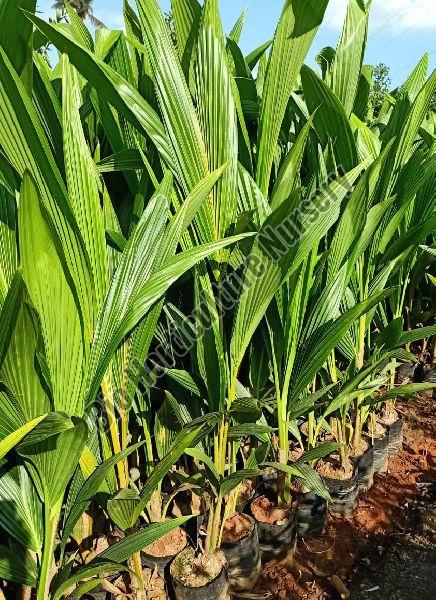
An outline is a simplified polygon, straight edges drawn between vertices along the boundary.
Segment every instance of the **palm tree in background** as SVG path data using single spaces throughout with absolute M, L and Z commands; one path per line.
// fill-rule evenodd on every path
M 74 8 L 78 15 L 82 20 L 89 19 L 92 24 L 95 28 L 104 28 L 105 24 L 94 16 L 92 6 L 93 0 L 69 0 L 69 4 Z M 61 0 L 53 4 L 52 8 L 65 11 L 65 0 Z

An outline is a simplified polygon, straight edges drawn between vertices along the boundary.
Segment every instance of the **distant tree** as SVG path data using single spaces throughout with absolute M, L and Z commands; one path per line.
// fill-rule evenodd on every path
M 52 67 L 49 55 L 50 43 L 48 43 L 36 49 L 36 53 L 40 55 L 43 59 L 51 69 Z
M 372 90 L 370 96 L 370 103 L 372 107 L 374 116 L 378 115 L 385 99 L 389 91 L 391 83 L 390 70 L 388 66 L 384 63 L 380 63 L 375 66 L 373 74 Z
M 89 19 L 92 24 L 95 28 L 104 28 L 105 24 L 94 16 L 92 6 L 93 0 L 69 0 L 69 4 L 74 8 L 78 15 L 82 20 Z M 52 7 L 58 10 L 66 10 L 65 4 L 66 4 L 65 0 L 61 0 L 52 5 Z

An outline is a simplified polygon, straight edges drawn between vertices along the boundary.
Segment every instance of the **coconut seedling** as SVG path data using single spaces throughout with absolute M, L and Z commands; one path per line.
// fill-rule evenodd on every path
M 279 463 L 286 468 L 289 460 L 289 414 L 298 415 L 298 405 L 309 407 L 309 445 L 314 447 L 313 428 L 314 412 L 310 410 L 310 399 L 303 399 L 326 359 L 325 352 L 332 352 L 339 340 L 335 335 L 343 335 L 354 320 L 359 318 L 356 312 L 351 311 L 336 322 L 340 314 L 339 307 L 343 290 L 342 286 L 346 275 L 344 271 L 337 272 L 326 282 L 323 278 L 325 259 L 321 252 L 330 253 L 330 242 L 337 218 L 334 207 L 337 202 L 349 207 L 365 185 L 360 173 L 371 164 L 366 156 L 360 165 L 357 149 L 347 117 L 353 107 L 360 73 L 367 26 L 367 7 L 362 7 L 361 3 L 350 2 L 343 33 L 336 52 L 336 57 L 329 69 L 330 76 L 348 108 L 338 108 L 340 102 L 327 85 L 310 68 L 302 67 L 302 95 L 292 97 L 297 107 L 296 116 L 291 131 L 295 136 L 295 142 L 278 173 L 272 193 L 272 204 L 280 204 L 293 193 L 294 199 L 293 225 L 304 230 L 306 217 L 328 225 L 319 238 L 315 238 L 304 259 L 295 263 L 288 272 L 288 277 L 276 295 L 274 310 L 270 310 L 267 338 L 270 337 L 279 430 Z M 345 62 L 345 49 L 350 43 L 350 23 L 357 20 L 359 25 L 357 36 L 353 34 L 351 42 L 361 58 L 352 64 Z M 312 178 L 301 181 L 299 172 L 305 149 L 312 169 Z M 279 502 L 284 503 L 289 499 L 289 482 L 282 473 L 279 477 Z M 344 144 L 336 144 L 332 149 L 331 140 L 337 136 L 341 129 Z M 353 85 L 343 87 L 341 81 L 347 77 L 352 79 Z M 369 302 L 366 308 L 362 304 L 359 308 L 363 314 L 371 308 Z M 322 295 L 319 290 L 321 282 L 328 284 Z M 330 179 L 326 175 L 333 165 L 333 170 Z M 307 206 L 307 215 L 300 209 Z M 325 210 L 325 203 L 333 211 Z M 316 194 L 315 186 L 322 189 Z
M 201 331 L 201 340 L 195 343 L 195 372 L 183 376 L 190 386 L 196 375 L 200 375 L 205 385 L 209 410 L 221 412 L 222 416 L 211 446 L 214 466 L 221 478 L 234 469 L 239 442 L 228 443 L 233 424 L 232 409 L 237 399 L 239 373 L 253 334 L 265 315 L 266 309 L 285 279 L 305 261 L 310 252 L 337 219 L 337 212 L 341 202 L 364 168 L 364 164 L 358 166 L 343 179 L 338 178 L 326 192 L 316 195 L 314 208 L 307 207 L 301 211 L 302 231 L 295 241 L 288 239 L 281 243 L 283 252 L 276 253 L 277 231 L 301 196 L 290 196 L 294 185 L 289 182 L 296 178 L 311 122 L 304 127 L 298 142 L 283 165 L 283 181 L 276 191 L 273 204 L 268 201 L 272 161 L 267 149 L 267 140 L 278 136 L 289 95 L 279 84 L 279 73 L 289 73 L 292 79 L 298 70 L 290 55 L 282 56 L 281 48 L 297 44 L 296 40 L 290 39 L 285 34 L 286 28 L 295 16 L 287 2 L 273 44 L 263 95 L 262 111 L 273 114 L 272 122 L 263 122 L 261 112 L 259 132 L 262 138 L 262 159 L 257 166 L 256 179 L 240 164 L 237 174 L 230 166 L 226 172 L 227 186 L 240 187 L 240 202 L 243 208 L 253 212 L 253 220 L 259 230 L 252 248 L 247 250 L 242 272 L 236 314 L 229 323 L 221 318 L 221 300 L 224 296 L 226 265 L 223 257 L 219 257 L 212 273 L 203 268 L 197 270 L 195 282 L 195 299 L 198 311 L 205 310 L 209 326 L 207 331 Z M 174 129 L 183 127 L 169 110 L 169 92 L 167 80 L 173 79 L 181 94 L 173 101 L 180 103 L 179 111 L 189 115 L 184 132 L 180 132 L 179 145 L 188 135 L 195 140 L 194 148 L 199 145 L 196 121 L 180 67 L 171 47 L 166 47 L 167 35 L 157 8 L 147 2 L 148 14 L 139 13 L 144 23 L 144 43 L 152 57 L 154 72 L 159 75 L 157 86 L 164 107 L 167 126 Z M 200 29 L 197 57 L 209 58 L 213 50 L 207 46 L 209 38 L 218 38 L 214 45 L 215 59 L 223 66 L 224 74 L 217 89 L 228 91 L 226 97 L 237 101 L 236 90 L 226 74 L 225 62 L 220 54 L 220 24 L 212 7 L 213 3 L 206 3 Z M 225 499 L 218 494 L 209 513 L 210 524 L 206 546 L 208 552 L 213 553 L 218 547 L 225 516 L 230 516 Z M 217 139 L 212 133 L 209 110 L 219 110 L 214 104 L 222 97 L 211 96 L 211 102 L 201 114 L 200 124 L 207 136 L 208 144 L 216 145 Z M 225 211 L 221 204 L 220 212 L 215 212 L 216 227 L 225 229 L 234 218 L 235 211 L 240 207 L 231 206 Z M 230 116 L 219 120 L 230 141 L 235 139 L 235 109 L 230 101 Z M 306 226 L 327 198 L 334 198 L 330 208 L 319 220 L 318 227 L 308 232 Z M 197 85 L 200 90 L 212 73 L 203 63 L 197 63 Z M 220 144 L 217 153 L 227 153 L 222 159 L 235 160 L 230 147 Z M 325 6 L 320 4 L 313 29 L 305 44 L 314 33 Z M 278 114 L 273 106 L 279 87 L 283 93 Z M 248 165 L 252 160 L 249 155 L 240 153 L 241 161 Z M 229 43 L 233 56 L 240 56 L 236 44 Z M 282 433 L 288 427 L 286 414 L 280 425 Z M 197 224 L 198 236 L 204 235 L 204 223 Z M 220 103 L 219 108 L 228 116 L 229 106 Z M 229 261 L 236 266 L 241 266 L 241 258 L 235 265 L 235 256 Z M 263 270 L 262 276 L 256 276 L 258 267 Z M 177 32 L 177 14 L 174 10 L 176 28 Z M 199 94 L 198 98 L 201 103 L 204 94 Z M 209 37 L 205 40 L 205 29 Z M 258 423 L 257 434 L 261 434 Z M 244 121 L 240 125 L 244 131 Z
M 70 502 L 65 493 L 74 473 L 75 483 L 80 482 L 80 473 L 75 473 L 79 460 L 85 461 L 84 454 L 89 458 L 90 452 L 85 453 L 85 443 L 93 443 L 84 419 L 66 416 L 69 412 L 84 411 L 82 392 L 82 386 L 75 384 L 66 396 L 67 402 L 60 404 L 61 399 L 58 390 L 72 383 L 62 361 L 57 361 L 45 353 L 38 354 L 37 334 L 42 323 L 49 323 L 50 306 L 38 302 L 40 298 L 37 293 L 40 282 L 32 277 L 31 266 L 35 260 L 46 260 L 50 255 L 51 281 L 48 286 L 49 291 L 55 292 L 62 283 L 62 267 L 39 209 L 38 196 L 35 186 L 29 175 L 25 173 L 20 195 L 19 216 L 18 221 L 24 281 L 27 285 L 26 296 L 20 270 L 13 279 L 3 306 L 4 328 L 5 335 L 1 371 L 8 391 L 2 393 L 2 406 L 4 413 L 12 416 L 11 420 L 3 423 L 8 435 L 1 441 L 7 453 L 26 435 L 19 448 L 19 454 L 24 460 L 39 498 L 41 515 L 35 521 L 43 524 L 44 532 L 39 566 L 30 570 L 36 576 L 28 579 L 24 571 L 24 581 L 37 584 L 39 598 L 47 598 L 51 594 L 56 594 L 56 588 L 50 588 L 55 545 L 63 504 Z M 44 428 L 39 422 L 53 405 L 64 412 L 55 418 L 45 419 Z M 59 353 L 66 351 L 64 343 L 54 337 L 46 346 Z M 32 312 L 28 305 L 20 301 L 24 298 L 28 301 L 34 297 L 39 319 L 32 320 Z M 23 214 L 32 216 L 34 235 L 29 239 Z M 5 484 L 4 493 L 5 507 L 12 498 L 6 479 L 2 479 Z M 80 337 L 70 339 L 69 353 L 72 358 L 77 351 L 75 344 Z M 119 460 L 109 463 L 114 465 L 126 459 L 131 449 L 118 455 Z M 61 308 L 74 315 L 73 304 L 64 303 Z M 35 232 L 44 238 L 44 244 L 35 246 Z M 35 359 L 42 365 L 44 380 L 35 368 Z M 120 270 L 127 264 L 129 255 L 128 250 L 120 264 Z M 27 395 L 30 388 L 37 392 L 30 403 Z M 72 580 L 68 579 L 69 585 L 81 581 L 77 572 Z M 167 465 L 167 470 L 179 456 L 173 454 L 170 458 L 171 465 Z M 147 539 L 153 542 L 160 534 L 157 528 L 157 535 Z M 13 359 L 18 354 L 22 358 L 19 364 Z M 44 249 L 45 256 L 38 255 L 38 249 Z M 7 553 L 3 563 L 4 568 L 9 560 Z M 86 471 L 86 462 L 82 462 L 82 471 Z M 95 574 L 105 571 L 96 567 Z M 26 424 L 27 415 L 34 417 Z M 66 447 L 71 447 L 71 451 L 64 453 Z M 112 285 L 117 286 L 116 276 Z M 21 370 L 18 378 L 16 368 Z M 81 518 L 82 511 L 75 517 Z M 122 271 L 117 273 L 122 278 Z
M 78 489 L 68 484 L 77 479 L 79 465 L 88 435 L 88 430 L 84 420 L 75 417 L 69 418 L 61 413 L 49 413 L 38 418 L 32 424 L 13 432 L 2 440 L 2 455 L 15 449 L 20 459 L 16 465 L 4 460 L 1 469 L 0 491 L 1 503 L 0 520 L 11 539 L 11 546 L 1 546 L 0 575 L 9 581 L 37 589 L 37 598 L 59 598 L 75 589 L 89 591 L 100 582 L 99 578 L 125 570 L 124 562 L 142 547 L 154 541 L 175 527 L 185 522 L 184 518 L 161 524 L 152 525 L 135 532 L 135 536 L 123 538 L 121 545 L 116 544 L 82 566 L 71 557 L 65 564 L 63 560 L 65 547 L 73 528 L 104 483 L 106 478 L 118 462 L 136 450 L 139 445 L 134 446 L 98 465 L 90 476 L 86 478 Z M 60 556 L 57 551 L 60 518 L 64 505 L 66 510 Z
M 294 10 L 290 3 L 286 3 L 273 46 L 263 98 L 264 116 L 260 116 L 260 148 L 258 172 L 254 179 L 252 147 L 239 92 L 230 69 L 216 3 L 208 2 L 194 11 L 196 19 L 189 23 L 195 47 L 186 64 L 183 49 L 186 39 L 182 34 L 181 12 L 174 6 L 175 29 L 179 51 L 177 55 L 156 2 L 148 1 L 138 3 L 139 19 L 129 10 L 129 27 L 135 30 L 136 40 L 129 38 L 137 54 L 147 57 L 171 153 L 148 122 L 143 121 L 161 157 L 172 171 L 181 189 L 190 191 L 207 172 L 228 163 L 218 186 L 199 213 L 192 235 L 184 237 L 183 246 L 192 247 L 196 240 L 218 239 L 235 220 L 240 209 L 253 210 L 257 227 L 277 228 L 289 209 L 290 203 L 284 202 L 273 211 L 266 200 L 273 163 L 270 147 L 277 142 L 293 83 L 324 12 L 326 2 L 319 2 L 304 40 L 287 35 L 287 28 L 304 17 L 300 7 Z M 216 282 L 218 300 L 226 277 L 228 257 L 225 251 L 215 254 L 211 269 L 200 267 L 196 275 L 197 293 L 205 295 L 208 315 L 212 324 L 207 335 L 207 352 L 200 346 L 199 366 L 206 385 L 209 407 L 221 414 L 220 423 L 213 438 L 213 458 L 216 469 L 223 480 L 228 474 L 227 454 L 235 443 L 229 444 L 230 416 L 236 393 L 238 374 L 252 336 L 268 305 L 281 283 L 291 262 L 293 250 L 285 248 L 283 259 L 271 260 L 262 249 L 263 230 L 251 250 L 241 246 L 242 258 L 234 258 L 248 281 L 249 271 L 259 263 L 268 270 L 262 278 L 258 277 L 246 294 L 240 294 L 238 313 L 232 327 L 231 340 L 226 339 L 226 325 L 220 318 L 220 302 L 207 293 Z M 58 29 L 36 21 L 38 25 L 54 43 L 66 49 L 72 61 L 92 85 L 95 73 L 90 67 L 90 53 Z M 128 110 L 126 96 L 114 98 L 112 84 L 116 79 L 116 75 L 94 57 L 92 65 L 97 65 L 106 84 L 100 87 L 101 93 L 121 111 L 126 119 L 137 125 L 137 115 Z M 224 512 L 224 498 L 218 496 L 210 513 L 208 552 L 214 553 L 219 544 Z M 333 208 L 321 227 L 300 242 L 298 260 L 302 261 L 313 237 L 322 237 L 335 216 Z M 285 90 L 278 81 L 284 72 L 289 80 Z M 238 127 L 242 133 L 243 149 L 238 153 Z M 248 320 L 246 309 L 252 303 L 252 319 Z M 291 53 L 294 47 L 300 49 L 294 60 Z M 262 289 L 262 281 L 270 280 L 267 290 Z M 237 164 L 239 155 L 247 169 Z M 230 43 L 234 53 L 239 56 L 238 49 Z M 195 93 L 195 104 L 190 94 L 193 89 Z M 253 69 L 256 61 L 249 58 Z
M 334 310 L 342 312 L 352 306 L 367 299 L 371 293 L 381 292 L 386 285 L 394 286 L 387 305 L 383 304 L 362 315 L 333 352 L 329 362 L 330 378 L 334 384 L 343 378 L 337 367 L 337 355 L 351 362 L 345 378 L 352 379 L 352 370 L 360 374 L 370 353 L 372 329 L 376 327 L 384 328 L 390 319 L 386 307 L 395 305 L 394 318 L 402 313 L 405 287 L 397 288 L 398 276 L 402 280 L 410 257 L 414 255 L 419 242 L 427 236 L 426 219 L 431 211 L 428 195 L 425 191 L 432 178 L 432 152 L 420 137 L 419 128 L 425 118 L 434 85 L 434 74 L 425 82 L 428 57 L 423 58 L 404 85 L 404 94 L 396 107 L 383 111 L 382 135 L 378 139 L 377 131 L 361 121 L 357 114 L 364 115 L 368 97 L 357 93 L 356 86 L 343 85 L 345 75 L 357 82 L 361 66 L 346 61 L 350 31 L 357 55 L 363 56 L 366 40 L 367 9 L 356 2 L 350 2 L 341 39 L 336 51 L 320 53 L 324 64 L 322 80 L 306 68 L 302 73 L 303 93 L 309 108 L 317 104 L 316 98 L 326 97 L 329 101 L 315 114 L 314 127 L 320 141 L 326 146 L 326 140 L 342 128 L 349 131 L 349 160 L 358 154 L 372 163 L 356 187 L 342 213 L 328 249 L 326 285 L 330 286 L 343 269 L 343 280 L 339 280 L 334 296 L 338 303 Z M 364 396 L 357 396 L 355 403 L 352 446 L 358 455 L 361 442 L 362 411 L 358 408 Z M 348 437 L 346 427 L 348 411 L 343 411 L 333 428 L 338 439 L 346 441 Z M 403 217 L 408 213 L 416 215 L 416 244 L 409 247 L 407 240 L 413 235 L 407 226 L 413 219 Z M 342 165 L 347 158 L 340 144 L 334 150 L 336 165 Z M 342 455 L 343 468 L 352 469 L 343 450 Z M 413 208 L 416 201 L 423 203 L 417 214 Z M 401 105 L 405 112 L 397 121 Z M 413 154 L 414 142 L 421 150 Z M 360 25 L 356 35 L 352 23 Z
M 132 594 L 142 596 L 142 561 L 162 564 L 149 545 L 165 533 L 180 532 L 192 509 L 182 505 L 182 493 L 194 494 L 200 534 L 172 565 L 178 598 L 225 593 L 229 568 L 231 585 L 239 590 L 254 586 L 260 566 L 259 546 L 266 559 L 272 537 L 281 550 L 291 550 L 295 539 L 294 502 L 303 489 L 334 502 L 319 475 L 331 452 L 339 453 L 339 469 L 348 476 L 355 458 L 359 475 L 362 438 L 376 445 L 379 422 L 394 414 L 395 397 L 429 389 L 425 384 L 393 387 L 397 361 L 412 359 L 411 344 L 435 334 L 434 326 L 416 327 L 410 317 L 416 285 L 432 281 L 428 266 L 434 253 L 434 73 L 427 79 L 428 57 L 424 57 L 402 87 L 389 94 L 375 117 L 368 109 L 371 68 L 363 63 L 368 24 L 369 2 L 350 0 L 339 44 L 318 53 L 321 76 L 303 63 L 329 2 L 285 0 L 275 36 L 245 56 L 238 45 L 246 13 L 225 37 L 216 0 L 172 0 L 173 30 L 169 30 L 156 0 L 137 0 L 138 14 L 124 2 L 125 32 L 101 29 L 93 37 L 68 2 L 63 23 L 46 22 L 35 14 L 35 0 L 3 0 L 0 9 L 0 417 L 0 523 L 10 545 L 0 547 L 0 577 L 36 588 L 39 599 L 88 594 L 101 580 L 128 567 Z M 91 559 L 84 549 L 84 536 L 95 538 L 94 513 L 110 520 L 105 529 L 118 528 L 121 540 Z M 243 516 L 242 509 L 258 481 L 272 492 L 264 509 L 275 514 L 274 523 Z M 59 50 L 59 62 L 53 69 L 35 49 L 50 42 Z M 240 574 L 243 545 L 250 556 L 250 573 Z M 294 436 L 300 448 L 290 454 Z M 185 516 L 169 520 L 169 513 Z
M 106 244 L 105 223 L 111 222 L 111 230 L 116 229 L 116 220 L 108 193 L 96 170 L 79 112 L 82 99 L 77 72 L 64 55 L 61 62 L 63 92 L 61 106 L 53 99 L 57 109 L 53 132 L 59 134 L 63 144 L 55 150 L 48 139 L 30 95 L 18 76 L 5 51 L 1 49 L 0 79 L 2 98 L 0 138 L 11 176 L 2 187 L 2 194 L 11 207 L 11 219 L 1 226 L 7 250 L 2 268 L 9 275 L 3 282 L 7 290 L 18 264 L 22 264 L 22 278 L 25 285 L 24 300 L 11 327 L 5 327 L 2 378 L 8 391 L 2 394 L 2 409 L 13 418 L 5 423 L 3 434 L 17 441 L 16 431 L 26 432 L 27 423 L 53 410 L 65 413 L 67 419 L 79 418 L 77 429 L 86 440 L 74 445 L 86 454 L 88 462 L 95 465 L 100 460 L 96 434 L 102 439 L 103 455 L 119 454 L 120 460 L 116 462 L 119 485 L 125 488 L 129 484 L 127 455 L 122 453 L 128 446 L 127 426 L 129 405 L 120 404 L 122 415 L 120 427 L 116 421 L 113 386 L 123 369 L 116 370 L 113 362 L 120 346 L 134 329 L 143 343 L 137 351 L 140 357 L 148 351 L 144 332 L 152 321 L 144 318 L 172 283 L 198 260 L 241 238 L 198 246 L 174 259 L 180 239 L 223 170 L 208 176 L 194 188 L 189 200 L 171 213 L 172 177 L 167 173 L 145 210 L 141 214 L 127 241 L 117 230 L 119 245 L 116 256 Z M 41 558 L 41 571 L 37 579 L 40 598 L 49 594 L 54 545 L 67 485 L 78 463 L 73 461 L 74 466 L 67 470 L 54 496 L 40 498 L 46 509 L 43 513 L 44 541 Z M 91 414 L 101 388 L 111 447 L 105 443 L 105 429 L 87 438 L 81 419 Z M 53 95 L 46 66 L 40 64 L 43 87 L 37 93 Z M 37 446 L 31 446 L 32 464 L 49 466 L 38 454 Z M 35 482 L 42 476 L 37 467 L 32 467 Z M 46 494 L 42 486 L 35 483 L 39 495 Z M 15 282 L 10 291 L 13 297 L 17 287 Z
M 186 426 L 175 439 L 168 452 L 149 473 L 143 485 L 139 486 L 137 481 L 131 483 L 130 487 L 123 488 L 110 496 L 105 503 L 105 508 L 110 519 L 127 537 L 141 531 L 141 523 L 160 523 L 164 529 L 164 536 L 157 536 L 152 540 L 151 544 L 162 538 L 164 552 L 154 551 L 154 546 L 145 543 L 134 555 L 131 562 L 132 571 L 137 574 L 142 571 L 143 564 L 153 568 L 158 565 L 162 574 L 167 562 L 187 545 L 187 537 L 183 530 L 179 528 L 167 527 L 171 520 L 161 513 L 157 517 L 154 509 L 156 502 L 156 492 L 160 493 L 160 483 L 187 449 L 194 445 L 208 432 L 205 424 Z M 143 582 L 141 577 L 132 576 L 131 581 L 131 591 L 138 596 L 143 588 Z M 169 544 L 173 538 L 181 544 L 179 548 L 176 543 L 173 555 L 166 552 L 165 545 Z M 192 516 L 187 514 L 187 517 L 178 519 L 177 523 L 183 524 Z M 74 524 L 74 520 L 69 520 L 69 532 Z M 174 532 L 171 538 L 166 534 L 170 534 Z
M 411 151 L 386 135 L 377 155 L 355 142 L 353 131 L 363 134 L 366 128 L 352 112 L 353 107 L 366 99 L 357 97 L 357 89 L 362 63 L 346 61 L 349 44 L 353 43 L 357 54 L 363 58 L 366 39 L 368 8 L 356 2 L 350 2 L 341 39 L 321 79 L 310 69 L 303 67 L 302 72 L 303 95 L 300 104 L 305 100 L 309 110 L 317 107 L 323 98 L 324 104 L 312 116 L 314 130 L 319 142 L 325 149 L 326 163 L 333 158 L 335 171 L 342 169 L 344 164 L 354 165 L 358 155 L 368 162 L 368 168 L 351 193 L 332 236 L 326 238 L 327 262 L 326 276 L 321 270 L 320 279 L 326 287 L 320 297 L 312 299 L 316 307 L 311 314 L 303 314 L 302 319 L 308 320 L 314 334 L 312 322 L 320 326 L 329 321 L 342 318 L 359 304 L 368 301 L 371 294 L 381 293 L 392 273 L 397 273 L 404 258 L 398 243 L 399 254 L 389 253 L 390 261 L 380 260 L 379 236 L 383 237 L 384 249 L 397 234 L 392 226 L 384 229 L 388 218 L 397 224 L 401 219 L 402 212 L 432 172 L 431 155 L 427 154 L 427 167 L 422 163 L 420 174 L 406 191 L 392 174 L 392 165 L 397 163 L 398 153 L 402 154 L 404 169 L 402 183 L 409 180 L 407 173 L 411 165 L 406 163 Z M 289 309 L 292 316 L 291 343 L 285 326 L 286 367 L 277 391 L 278 409 L 282 416 L 282 443 L 278 442 L 284 459 L 287 455 L 288 449 L 285 399 L 289 392 L 289 381 L 292 395 L 292 375 L 299 336 L 304 338 L 308 331 L 299 331 L 299 310 L 305 310 L 314 266 L 308 263 L 308 270 L 302 272 L 302 279 L 306 296 L 295 294 L 294 304 L 286 305 L 281 294 L 277 316 L 271 318 L 270 333 L 274 338 L 271 346 L 276 355 L 275 365 L 280 365 L 280 336 L 279 331 L 284 320 L 281 311 Z M 353 339 L 345 327 L 342 332 L 344 339 L 335 341 L 329 361 L 332 384 L 336 385 L 339 380 L 335 357 L 335 348 L 350 359 L 350 347 L 355 344 L 353 363 L 358 372 L 364 368 L 366 340 L 376 308 L 362 311 L 352 327 Z M 403 121 L 403 136 L 416 136 L 418 132 L 417 122 L 423 117 L 432 86 L 431 77 L 421 92 L 421 109 L 417 105 Z M 340 451 L 344 471 L 350 472 L 352 468 L 348 460 L 346 447 L 348 435 L 345 429 L 347 411 L 342 411 L 338 421 L 332 423 L 333 432 L 344 448 Z M 352 444 L 357 454 L 361 438 L 362 412 L 367 416 L 366 409 L 357 409 L 365 394 L 355 395 L 356 409 Z M 390 191 L 382 202 L 374 201 L 374 196 L 392 176 Z M 320 427 L 314 427 L 314 413 L 309 414 L 309 440 L 312 445 Z M 328 141 L 339 136 L 339 130 L 349 132 L 346 136 L 347 144 L 337 144 L 331 149 Z M 421 86 L 426 78 L 422 71 L 427 59 L 423 59 L 415 71 L 421 74 Z M 311 350 L 317 343 L 309 344 L 310 338 L 305 343 Z M 406 84 L 406 90 L 410 81 L 417 78 L 413 73 Z M 426 237 L 425 226 L 417 227 Z M 315 378 L 322 364 L 311 374 Z M 357 85 L 348 85 L 350 78 Z M 357 33 L 353 25 L 360 24 Z M 293 401 L 298 403 L 298 397 L 293 396 Z M 312 165 L 317 162 L 313 156 Z M 353 386 L 346 388 L 349 393 Z

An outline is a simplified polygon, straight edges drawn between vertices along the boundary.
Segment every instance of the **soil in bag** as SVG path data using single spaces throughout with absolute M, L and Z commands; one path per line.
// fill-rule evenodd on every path
M 277 492 L 277 472 L 274 468 L 269 471 L 267 470 L 261 475 L 261 482 L 258 490 L 258 494 L 260 495 L 275 496 Z
M 252 480 L 250 479 L 243 482 L 238 489 L 238 493 L 236 507 L 236 512 L 239 513 L 247 512 L 247 508 L 249 507 L 250 503 L 256 494 L 256 489 L 259 485 L 257 480 Z
M 350 459 L 357 469 L 358 487 L 359 494 L 365 494 L 373 486 L 374 466 L 374 454 L 372 445 L 368 439 L 362 438 L 358 448 L 354 449 L 350 455 Z
M 176 600 L 229 600 L 228 571 L 224 554 L 219 551 L 214 554 L 209 556 L 203 555 L 196 556 L 194 548 L 188 547 L 176 556 L 170 566 L 170 570 L 171 580 Z
M 329 458 L 319 461 L 317 467 L 317 471 L 323 479 L 325 485 L 328 490 L 331 497 L 329 504 L 329 508 L 330 512 L 344 516 L 353 514 L 358 504 L 358 481 L 357 468 L 349 464 L 346 469 L 342 468 L 338 461 Z
M 389 427 L 389 429 L 388 455 L 391 456 L 397 455 L 401 451 L 403 442 L 403 429 L 404 423 L 402 418 L 399 418 L 393 423 Z
M 297 533 L 301 536 L 306 536 L 317 537 L 322 535 L 327 525 L 328 511 L 327 501 L 315 493 L 310 491 L 308 492 L 300 492 L 298 497 L 297 520 Z
M 257 522 L 260 552 L 262 562 L 267 562 L 273 560 L 279 560 L 292 557 L 295 550 L 297 529 L 296 524 L 296 505 L 282 508 L 278 508 L 265 496 L 261 496 L 252 501 L 250 509 L 253 516 Z
M 187 534 L 182 528 L 176 528 L 141 551 L 141 559 L 142 565 L 157 570 L 160 575 L 164 574 L 165 569 L 178 553 L 182 551 L 187 546 Z
M 380 422 L 382 426 L 387 428 L 388 435 L 389 439 L 388 444 L 388 456 L 393 456 L 399 453 L 402 447 L 403 439 L 403 420 L 393 406 L 388 406 L 382 413 L 380 416 Z
M 376 432 L 373 438 L 372 437 L 373 445 L 373 457 L 374 473 L 386 473 L 388 469 L 388 456 L 389 434 L 384 428 L 380 427 L 380 430 Z M 368 435 L 368 440 L 371 439 Z
M 257 528 L 257 524 L 254 518 L 245 514 L 237 513 L 226 521 L 223 531 L 221 549 L 227 560 L 230 588 L 235 591 L 248 591 L 253 589 L 257 582 L 260 575 L 261 567 L 261 560 Z

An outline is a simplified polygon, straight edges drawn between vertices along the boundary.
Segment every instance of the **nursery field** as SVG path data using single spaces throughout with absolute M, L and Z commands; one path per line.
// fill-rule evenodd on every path
M 350 0 L 337 46 L 318 48 L 314 65 L 307 59 L 329 0 L 285 0 L 273 39 L 261 39 L 248 55 L 241 50 L 246 11 L 228 33 L 223 30 L 218 0 L 171 0 L 171 13 L 162 13 L 158 0 L 123 0 L 124 29 L 112 31 L 93 15 L 92 1 L 56 2 L 51 19 L 42 19 L 35 0 L 0 0 L 0 599 L 170 600 L 289 599 L 429 600 L 436 597 L 435 389 L 436 385 L 436 77 L 426 53 L 398 88 L 388 90 L 381 66 L 365 62 L 370 2 Z

